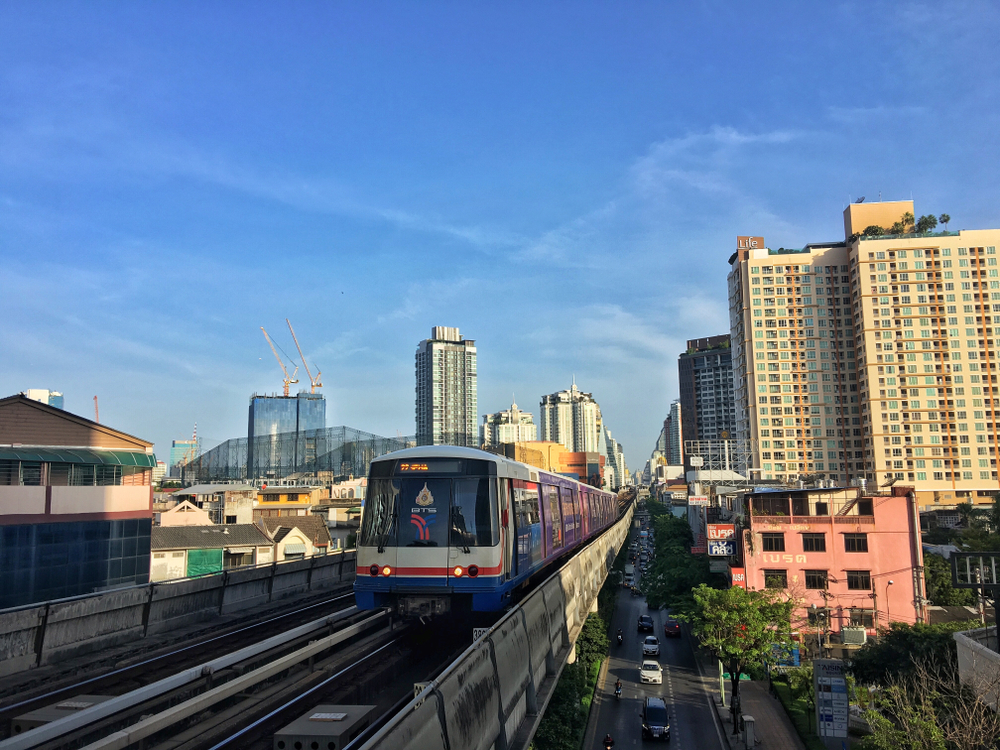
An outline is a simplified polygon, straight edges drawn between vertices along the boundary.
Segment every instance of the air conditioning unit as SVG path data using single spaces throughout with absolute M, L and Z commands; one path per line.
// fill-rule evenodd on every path
M 865 644 L 867 640 L 867 630 L 863 627 L 854 627 L 846 626 L 841 628 L 841 635 L 842 643 L 846 645 L 851 645 L 860 646 Z

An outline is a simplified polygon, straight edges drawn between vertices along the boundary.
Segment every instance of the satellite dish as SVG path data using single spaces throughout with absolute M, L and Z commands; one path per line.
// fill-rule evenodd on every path
M 860 204 L 864 202 L 865 200 L 865 196 L 863 196 L 861 197 L 855 201 L 856 204 Z

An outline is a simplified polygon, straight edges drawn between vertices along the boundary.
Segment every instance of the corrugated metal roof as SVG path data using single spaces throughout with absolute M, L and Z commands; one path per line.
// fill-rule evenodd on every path
M 151 549 L 156 550 L 199 549 L 215 549 L 254 546 L 272 546 L 272 541 L 260 528 L 252 524 L 227 524 L 225 525 L 199 526 L 153 527 L 151 533 Z
M 53 448 L 5 447 L 0 449 L 0 460 L 36 461 L 52 463 L 63 463 L 131 466 L 153 468 L 157 465 L 155 455 L 136 451 L 95 450 L 76 448 Z

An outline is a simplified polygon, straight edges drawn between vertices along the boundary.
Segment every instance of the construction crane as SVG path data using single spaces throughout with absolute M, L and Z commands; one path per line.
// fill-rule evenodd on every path
M 298 367 L 297 365 L 290 377 L 287 370 L 276 349 L 274 344 L 265 329 L 262 326 L 261 329 L 270 347 L 282 370 L 284 376 L 283 381 L 283 395 L 288 398 L 289 394 L 290 384 L 300 382 L 296 378 Z
M 317 369 L 317 374 L 314 379 L 311 374 L 291 323 L 286 317 L 286 323 L 287 323 L 296 346 L 310 381 L 311 387 L 311 393 L 315 393 L 317 388 L 321 388 L 323 385 L 321 381 L 321 371 Z

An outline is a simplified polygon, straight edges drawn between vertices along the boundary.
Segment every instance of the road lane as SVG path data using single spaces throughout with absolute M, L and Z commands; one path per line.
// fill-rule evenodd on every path
M 644 698 L 648 696 L 663 697 L 667 703 L 671 718 L 671 739 L 669 745 L 673 750 L 724 750 L 714 714 L 708 702 L 707 684 L 698 673 L 687 626 L 682 624 L 683 635 L 679 638 L 665 638 L 662 631 L 667 612 L 647 610 L 645 598 L 632 596 L 624 589 L 620 592 L 613 623 L 609 663 L 604 683 L 597 688 L 601 695 L 595 708 L 598 712 L 594 748 L 603 748 L 602 741 L 608 731 L 613 735 L 616 748 L 630 748 L 653 742 L 642 740 L 640 714 Z M 658 660 L 663 668 L 663 685 L 640 684 L 639 669 L 642 660 L 642 643 L 647 634 L 637 631 L 638 617 L 642 614 L 652 615 L 654 622 L 654 633 L 660 641 L 661 654 Z M 619 677 L 623 682 L 623 695 L 620 701 L 614 697 L 614 683 Z M 624 645 L 618 646 L 614 634 L 618 628 L 623 629 Z

